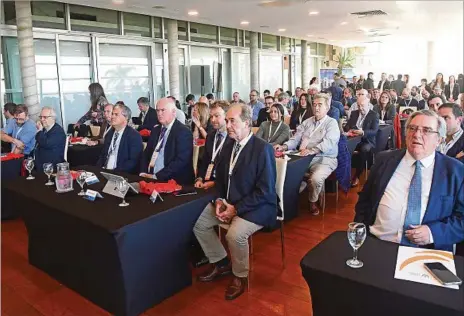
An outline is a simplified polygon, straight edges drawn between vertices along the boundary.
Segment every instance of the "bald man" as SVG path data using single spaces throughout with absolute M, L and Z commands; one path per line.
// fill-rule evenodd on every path
M 159 124 L 153 127 L 147 146 L 143 154 L 141 166 L 142 168 L 140 176 L 165 181 L 172 179 L 183 185 L 193 184 L 194 180 L 193 161 L 192 162 L 193 148 L 193 136 L 188 128 L 176 119 L 176 106 L 173 100 L 169 98 L 162 98 L 157 103 L 156 108 Z

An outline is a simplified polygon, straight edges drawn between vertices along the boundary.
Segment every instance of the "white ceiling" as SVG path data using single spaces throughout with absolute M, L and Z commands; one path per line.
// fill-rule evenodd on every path
M 401 38 L 409 38 L 429 40 L 441 40 L 448 37 L 462 42 L 463 36 L 463 19 L 464 1 L 321 1 L 287 0 L 103 0 L 70 0 L 71 3 L 138 13 L 209 24 L 293 37 L 342 46 L 352 46 L 374 41 L 388 41 Z M 358 18 L 349 13 L 370 10 L 382 10 L 388 15 Z M 197 10 L 200 15 L 193 17 L 186 13 L 190 10 Z M 239 23 L 244 20 L 251 22 L 248 26 L 244 26 Z M 309 11 L 318 11 L 318 15 L 309 15 Z M 165 9 L 156 9 L 155 6 L 161 6 Z M 282 28 L 287 30 L 284 32 L 278 32 Z

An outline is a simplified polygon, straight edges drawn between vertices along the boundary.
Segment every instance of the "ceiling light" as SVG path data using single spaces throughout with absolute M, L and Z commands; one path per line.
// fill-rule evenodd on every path
M 314 37 L 314 35 L 310 34 L 306 35 L 309 37 Z
M 284 32 L 287 30 L 284 28 L 282 28 L 277 30 L 280 32 Z
M 191 16 L 197 16 L 199 14 L 198 11 L 194 10 L 190 10 L 192 11 L 188 11 L 188 15 Z
M 333 39 L 329 40 L 331 42 L 335 42 L 335 40 L 331 40 Z
M 244 25 L 249 25 L 249 22 L 247 21 L 241 21 L 241 23 L 239 24 Z
M 119 5 L 124 3 L 124 0 L 112 0 L 113 4 L 115 4 Z
M 310 10 L 309 15 L 317 15 L 320 13 L 317 11 L 311 11 Z
M 345 25 L 349 23 L 345 21 L 343 22 L 341 22 L 340 25 Z

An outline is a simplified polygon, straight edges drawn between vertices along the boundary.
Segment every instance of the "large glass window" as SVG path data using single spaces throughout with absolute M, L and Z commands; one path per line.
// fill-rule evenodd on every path
M 154 34 L 155 38 L 162 38 L 162 19 L 158 17 L 152 17 L 154 21 Z
M 143 15 L 125 12 L 123 13 L 124 29 L 124 34 L 127 35 L 149 37 L 151 37 L 151 27 L 150 16 Z
M 309 82 L 303 83 L 302 81 L 301 62 L 301 55 L 296 55 L 295 58 L 295 87 L 299 86 L 302 87 L 307 87 L 309 86 Z
M 280 50 L 284 52 L 291 52 L 291 39 L 287 37 L 281 37 L 281 48 Z
M 23 102 L 20 61 L 18 43 L 17 38 L 9 37 L 2 37 L 2 81 L 2 93 L 4 93 L 4 102 L 13 102 L 18 104 Z
M 3 1 L 4 14 L 3 12 L 5 24 L 10 25 L 16 25 L 16 16 L 15 5 L 15 1 Z
M 71 29 L 76 31 L 91 32 L 95 32 L 115 34 L 119 34 L 119 19 L 118 12 L 112 10 L 89 7 L 74 5 L 70 5 Z
M 221 27 L 220 30 L 220 38 L 221 44 L 235 46 L 237 45 L 236 40 L 237 35 L 237 31 L 238 30 L 229 28 Z
M 152 79 L 156 82 L 155 83 L 156 87 L 155 96 L 158 99 L 165 96 L 164 77 L 163 51 L 163 47 L 162 44 L 155 44 L 155 58 L 154 62 L 155 78 Z
M 216 96 L 218 80 L 218 49 L 192 46 L 191 48 L 190 65 L 191 93 L 195 95 L 197 100 L 201 95 L 205 95 L 209 93 L 214 93 Z
M 59 41 L 60 51 L 60 59 L 62 82 L 63 103 L 65 122 L 64 127 L 72 123 L 76 123 L 79 118 L 86 113 L 90 106 L 90 97 L 88 87 L 92 81 L 89 43 L 83 42 Z
M 244 45 L 244 31 L 242 30 L 238 30 L 238 46 L 243 47 Z
M 316 42 L 312 42 L 308 45 L 310 50 L 310 54 L 312 55 L 317 55 L 317 44 Z
M 186 107 L 183 101 L 185 100 L 188 90 L 187 80 L 186 65 L 186 49 L 184 48 L 179 48 L 178 53 L 179 51 L 179 98 L 180 98 L 179 102 L 184 105 L 184 106 L 183 110 L 186 111 Z
M 324 56 L 325 56 L 326 52 L 326 44 L 322 44 L 320 43 L 318 44 L 317 55 Z
M 231 61 L 231 51 L 232 50 L 228 49 L 227 50 L 223 50 L 222 54 L 223 58 L 222 67 L 222 98 L 224 99 L 231 100 L 232 98 L 232 82 Z
M 131 45 L 101 44 L 99 46 L 99 72 L 100 82 L 104 89 L 106 95 L 110 102 L 114 103 L 120 100 L 130 107 L 134 114 L 138 114 L 137 101 L 139 97 L 150 97 L 150 77 L 149 73 L 150 65 L 150 47 Z
M 178 20 L 177 22 L 178 24 L 178 39 L 181 40 L 186 41 L 188 40 L 187 35 L 187 22 Z M 167 40 L 167 27 L 165 27 L 165 37 Z M 165 26 L 167 25 L 167 21 L 165 19 Z
M 249 100 L 250 84 L 250 53 L 237 53 L 237 52 L 233 54 L 233 63 L 234 71 L 232 71 L 232 92 L 239 92 L 242 100 L 246 101 Z
M 31 9 L 32 13 L 33 27 L 51 28 L 58 29 L 65 29 L 64 8 L 64 4 L 62 3 L 47 1 L 31 1 Z
M 277 36 L 273 35 L 266 34 L 262 34 L 262 49 L 278 50 L 277 49 Z
M 206 43 L 217 44 L 217 27 L 215 26 L 196 23 L 191 22 L 190 25 L 190 37 L 191 41 Z
M 261 54 L 260 57 L 260 90 L 263 91 L 266 89 L 273 91 L 282 86 L 282 55 L 269 55 Z
M 250 33 L 249 31 L 245 31 L 245 47 L 250 47 Z

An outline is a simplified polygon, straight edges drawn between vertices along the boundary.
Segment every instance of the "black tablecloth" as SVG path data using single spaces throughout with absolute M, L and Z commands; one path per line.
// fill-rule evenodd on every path
M 302 273 L 310 289 L 314 316 L 328 315 L 387 316 L 395 315 L 440 316 L 464 316 L 464 285 L 456 290 L 395 279 L 394 274 L 396 264 L 398 245 L 393 243 L 382 241 L 373 237 L 368 237 L 359 251 L 359 259 L 364 262 L 364 267 L 360 269 L 352 269 L 346 265 L 346 260 L 352 257 L 353 251 L 348 242 L 346 232 L 335 232 L 306 254 L 301 263 Z M 464 274 L 464 257 L 454 257 L 458 276 L 463 280 Z
M 67 160 L 71 167 L 86 165 L 96 165 L 103 146 L 102 144 L 99 144 L 95 146 L 77 145 L 73 145 L 68 148 L 68 155 Z
M 5 183 L 10 180 L 20 177 L 21 171 L 21 167 L 23 162 L 23 158 L 19 159 L 15 159 L 1 162 L 1 185 L 2 189 L 1 193 L 1 219 L 9 219 L 14 218 L 18 215 L 14 211 L 12 206 L 13 206 L 11 197 L 6 194 L 3 189 Z
M 213 197 L 211 192 L 198 191 L 198 195 L 177 197 L 166 195 L 164 201 L 152 204 L 147 195 L 133 195 L 125 198 L 131 205 L 127 207 L 117 207 L 122 199 L 105 194 L 103 199 L 91 202 L 78 196 L 77 184 L 74 191 L 62 194 L 55 193 L 55 187 L 45 187 L 45 175 L 38 175 L 36 181 L 29 181 L 19 178 L 6 184 L 4 192 L 15 197 L 15 208 L 20 211 L 26 225 L 29 236 L 29 262 L 101 307 L 115 315 L 137 315 L 191 284 L 192 279 L 188 255 L 193 227 L 202 210 Z M 96 173 L 99 178 L 103 179 L 97 168 L 88 166 L 83 169 Z M 104 181 L 90 186 L 90 188 L 101 192 Z M 140 180 L 138 176 L 124 175 L 129 181 Z
M 388 141 L 389 137 L 393 135 L 393 126 L 391 125 L 384 125 L 380 126 L 376 136 L 376 147 L 375 152 L 378 153 L 378 152 L 386 150 L 388 143 Z M 356 147 L 361 141 L 362 137 L 361 136 L 358 136 L 354 137 L 349 137 L 348 140 L 347 145 L 349 150 L 352 155 Z
M 298 211 L 299 191 L 300 185 L 308 168 L 310 163 L 314 156 L 305 156 L 307 157 L 291 156 L 291 161 L 288 161 L 287 168 L 286 176 L 284 184 L 284 217 L 286 221 L 292 219 L 298 215 Z

